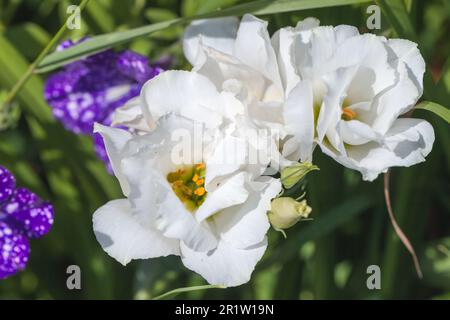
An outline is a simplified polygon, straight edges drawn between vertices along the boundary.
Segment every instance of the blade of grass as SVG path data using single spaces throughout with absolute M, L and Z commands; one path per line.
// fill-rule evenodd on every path
M 439 104 L 433 102 L 427 101 L 423 101 L 415 107 L 415 109 L 419 109 L 426 110 L 432 112 L 444 120 L 448 123 L 450 123 L 450 110 L 447 108 Z
M 383 12 L 391 23 L 398 36 L 407 38 L 411 40 L 416 41 L 417 37 L 412 24 L 406 7 L 404 1 L 394 0 L 375 0 L 376 4 L 381 8 Z
M 62 37 L 67 29 L 67 25 L 65 22 L 56 34 L 47 45 L 35 60 L 34 62 L 30 64 L 27 70 L 13 87 L 8 94 L 5 100 L 4 104 L 10 103 L 32 75 L 34 71 L 39 64 L 45 57 L 56 45 Z M 82 0 L 80 7 L 80 13 L 90 0 Z

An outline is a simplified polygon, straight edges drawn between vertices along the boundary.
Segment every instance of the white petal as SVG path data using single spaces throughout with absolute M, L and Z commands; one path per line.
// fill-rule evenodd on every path
M 328 26 L 322 26 L 307 30 L 299 33 L 294 42 L 293 53 L 294 64 L 297 69 L 297 74 L 299 74 L 302 79 L 308 79 L 313 80 L 325 73 L 333 70 L 329 68 L 330 63 L 329 62 L 336 49 L 335 34 L 333 28 Z
M 132 129 L 142 132 L 149 132 L 154 129 L 155 125 L 154 121 L 148 123 L 144 117 L 143 110 L 143 104 L 141 101 L 140 97 L 135 97 L 127 102 L 124 106 L 117 108 L 114 112 L 112 126 L 125 126 Z
M 395 70 L 389 60 L 389 53 L 383 37 L 378 37 L 371 34 L 364 34 L 357 36 L 351 37 L 342 42 L 339 46 L 333 58 L 333 63 L 336 68 L 340 68 L 354 66 L 359 66 L 359 71 L 356 75 L 352 84 L 349 89 L 349 100 L 353 103 L 362 101 L 352 101 L 352 91 L 353 85 L 365 85 L 363 91 L 371 90 L 372 95 L 376 95 L 394 84 L 396 80 L 396 75 Z M 367 84 L 370 84 L 369 89 L 367 89 Z M 354 91 L 359 92 L 356 88 Z
M 399 78 L 397 84 L 387 91 L 379 94 L 374 101 L 373 112 L 377 112 L 372 126 L 377 132 L 384 133 L 387 131 L 398 117 L 412 109 L 420 97 L 422 90 L 415 82 L 411 76 L 409 71 L 405 63 L 400 61 L 397 70 L 399 74 Z
M 321 145 L 322 150 L 344 166 L 360 171 L 363 175 L 363 179 L 371 181 L 375 179 L 380 173 L 386 172 L 389 167 L 407 167 L 425 161 L 425 158 L 431 150 L 434 140 L 434 132 L 432 126 L 427 122 L 423 120 L 407 118 L 397 119 L 385 137 L 384 145 L 372 142 L 363 145 L 347 147 L 347 157 L 337 155 L 324 145 Z
M 185 56 L 190 63 L 194 66 L 196 65 L 199 52 L 199 46 L 201 45 L 213 48 L 219 51 L 230 54 L 232 53 L 233 48 L 239 22 L 236 17 L 229 17 L 223 18 L 202 20 L 198 20 L 191 23 L 186 29 L 183 39 L 183 49 Z
M 313 80 L 326 73 L 328 73 L 340 67 L 338 64 L 334 64 L 332 58 L 335 53 L 341 44 L 346 40 L 359 34 L 355 27 L 345 25 L 341 25 L 334 28 L 329 26 L 315 27 L 311 29 L 305 28 L 296 36 L 291 54 L 292 55 L 291 62 L 297 69 L 297 74 L 300 74 L 303 79 L 309 79 Z
M 178 114 L 193 120 L 205 123 L 209 127 L 216 127 L 221 124 L 222 118 L 223 106 L 221 102 L 222 98 L 212 82 L 204 76 L 194 72 L 178 71 L 167 71 L 160 74 L 146 83 L 143 88 L 141 94 L 142 99 L 145 104 L 144 110 L 144 114 L 149 121 L 156 121 L 161 117 L 170 113 Z
M 249 281 L 252 273 L 257 263 L 262 257 L 267 247 L 267 240 L 265 239 L 260 243 L 245 249 L 237 249 L 224 241 L 220 241 L 217 248 L 209 252 L 198 252 L 190 249 L 181 242 L 182 261 L 185 266 L 191 270 L 197 272 L 211 284 L 218 285 L 222 285 L 228 287 L 238 286 Z
M 346 93 L 347 89 L 351 82 L 353 77 L 357 71 L 357 67 L 348 67 L 344 68 L 340 68 L 323 76 L 327 88 L 327 92 L 323 100 L 319 115 L 317 122 L 317 130 L 318 140 L 322 141 L 325 135 L 330 129 L 334 129 L 340 120 L 342 112 L 342 105 L 347 95 Z M 331 140 L 330 136 L 327 137 Z
M 341 120 L 339 124 L 339 131 L 341 136 L 344 143 L 351 145 L 360 145 L 372 141 L 376 140 L 378 137 L 374 131 L 366 124 L 357 120 L 345 121 Z
M 209 190 L 206 198 L 203 204 L 199 207 L 195 213 L 195 218 L 199 223 L 222 210 L 242 203 L 247 200 L 249 193 L 245 187 L 245 181 L 246 173 L 242 172 L 235 175 L 224 181 L 214 190 L 210 192 Z
M 299 83 L 290 93 L 285 103 L 283 113 L 284 120 L 287 132 L 295 137 L 300 144 L 300 157 L 301 161 L 312 161 L 312 156 L 314 136 L 314 122 L 313 99 L 312 87 L 309 81 L 306 80 Z
M 297 24 L 295 28 L 295 31 L 302 31 L 311 29 L 320 25 L 320 21 L 317 18 L 313 17 L 308 17 L 304 19 L 299 21 Z
M 337 45 L 342 43 L 349 38 L 359 35 L 359 33 L 358 28 L 348 25 L 339 25 L 334 28 Z
M 247 142 L 243 139 L 230 135 L 226 135 L 225 137 L 221 137 L 214 143 L 212 151 L 207 160 L 206 165 L 207 166 L 206 173 L 205 182 L 206 188 L 215 179 L 222 176 L 228 175 L 236 171 L 248 161 L 247 157 L 248 149 Z
M 213 217 L 214 222 L 222 239 L 238 248 L 245 248 L 250 246 L 263 240 L 270 226 L 267 215 L 268 210 L 270 209 L 271 201 L 274 198 L 281 192 L 282 188 L 279 179 L 265 177 L 256 183 L 256 181 L 250 182 L 248 188 L 250 192 L 248 199 L 242 205 L 228 208 Z
M 293 43 L 299 32 L 311 29 L 320 25 L 319 19 L 309 17 L 303 20 L 299 21 L 295 28 L 289 27 L 281 29 L 274 33 L 271 40 L 272 44 L 276 53 L 280 74 L 285 91 L 286 96 L 300 80 L 299 76 L 296 72 L 296 68 L 293 64 L 294 60 L 293 54 L 295 54 L 293 48 Z
M 265 78 L 263 74 L 240 61 L 235 57 L 215 50 L 211 48 L 204 48 L 205 59 L 202 64 L 197 65 L 194 69 L 196 72 L 205 76 L 213 82 L 218 90 L 223 90 L 232 92 L 243 101 L 247 99 L 255 98 L 263 101 L 266 90 L 271 84 L 270 80 Z
M 161 232 L 153 228 L 147 228 L 140 225 L 132 212 L 129 201 L 125 199 L 111 201 L 98 209 L 93 216 L 93 226 L 96 238 L 107 253 L 112 257 L 122 264 L 125 265 L 134 259 L 145 259 L 171 255 L 179 255 L 179 241 L 177 240 L 164 237 Z
M 269 34 L 267 28 L 267 22 L 259 19 L 246 13 L 242 19 L 238 30 L 236 40 L 234 46 L 234 56 L 238 58 L 240 61 L 256 70 L 260 71 L 266 78 L 271 80 L 278 90 L 282 91 L 282 85 L 275 53 L 271 43 Z
M 394 59 L 405 63 L 408 69 L 413 75 L 413 80 L 415 84 L 418 88 L 421 96 L 423 89 L 423 77 L 425 70 L 425 62 L 417 46 L 417 44 L 411 41 L 403 39 L 391 39 L 387 41 L 387 45 L 395 52 L 396 56 Z
M 114 173 L 120 184 L 123 193 L 126 197 L 129 192 L 129 186 L 127 181 L 121 170 L 121 161 L 124 155 L 123 154 L 124 149 L 127 143 L 132 137 L 132 136 L 129 132 L 122 129 L 114 128 L 95 123 L 94 128 L 94 132 L 102 135 L 105 144 L 106 150 L 112 166 Z

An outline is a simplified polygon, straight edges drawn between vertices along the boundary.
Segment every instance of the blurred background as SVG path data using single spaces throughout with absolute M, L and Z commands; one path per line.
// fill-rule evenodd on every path
M 198 291 L 182 294 L 177 298 L 242 299 L 450 299 L 450 205 L 449 192 L 450 144 L 449 125 L 428 111 L 416 110 L 413 116 L 427 119 L 435 127 L 436 143 L 426 162 L 410 168 L 395 168 L 391 175 L 391 194 L 395 216 L 417 251 L 424 271 L 423 281 L 418 279 L 410 256 L 394 232 L 385 207 L 382 176 L 372 183 L 363 182 L 359 173 L 348 170 L 318 153 L 314 156 L 321 171 L 311 173 L 307 182 L 308 200 L 313 208 L 313 221 L 302 222 L 287 231 L 287 240 L 273 230 L 269 233 L 270 245 L 262 261 L 258 264 L 250 283 L 236 288 Z M 204 280 L 183 267 L 179 258 L 174 257 L 132 262 L 125 268 L 103 252 L 93 234 L 91 220 L 92 212 L 107 201 L 121 196 L 118 184 L 95 156 L 90 138 L 71 134 L 53 119 L 50 108 L 43 99 L 43 85 L 48 73 L 33 76 L 17 96 L 17 105 L 8 125 L 0 128 L 0 164 L 10 169 L 17 176 L 18 184 L 29 188 L 55 205 L 56 213 L 54 228 L 46 237 L 31 242 L 31 258 L 26 270 L 0 283 L 0 299 L 148 299 L 175 288 L 205 284 Z M 67 19 L 68 0 L 0 0 L 0 91 L 11 88 Z M 398 36 L 416 41 L 427 63 L 424 99 L 448 105 L 450 100 L 450 43 L 447 38 L 450 31 L 450 0 L 395 0 L 406 8 L 409 31 L 397 27 L 389 14 L 381 16 L 381 29 L 375 33 L 391 37 Z M 92 0 L 82 14 L 82 29 L 67 32 L 63 39 L 73 39 L 133 28 L 183 16 L 191 16 L 244 2 L 235 0 Z M 372 2 L 361 4 L 261 16 L 269 22 L 271 32 L 309 16 L 319 17 L 322 25 L 352 24 L 366 33 L 367 8 Z M 138 39 L 117 48 L 129 48 L 147 56 L 151 62 L 165 55 L 173 56 L 173 69 L 190 69 L 183 56 L 180 40 L 184 27 L 179 25 Z M 74 264 L 80 266 L 82 274 L 82 290 L 68 290 L 66 286 L 66 267 Z M 368 265 L 379 265 L 381 269 L 381 290 L 367 290 Z

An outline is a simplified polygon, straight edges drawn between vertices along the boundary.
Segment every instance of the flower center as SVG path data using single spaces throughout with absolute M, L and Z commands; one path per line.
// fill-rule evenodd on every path
M 345 121 L 349 121 L 355 119 L 357 114 L 356 113 L 356 112 L 348 107 L 344 107 L 342 111 L 341 119 Z
M 204 186 L 205 178 L 205 164 L 201 163 L 190 166 L 184 166 L 172 172 L 167 175 L 167 180 L 171 185 L 172 189 L 188 210 L 192 212 L 196 210 L 205 200 L 207 193 Z

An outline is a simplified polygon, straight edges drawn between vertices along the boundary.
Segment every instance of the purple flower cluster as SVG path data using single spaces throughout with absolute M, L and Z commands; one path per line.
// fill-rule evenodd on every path
M 0 279 L 4 279 L 15 274 L 26 267 L 30 251 L 29 239 L 35 239 L 43 236 L 48 233 L 52 226 L 54 215 L 52 204 L 43 201 L 35 194 L 24 188 L 16 188 L 16 184 L 14 176 L 4 167 L 0 166 Z
M 93 135 L 93 124 L 97 122 L 106 125 L 111 125 L 112 116 L 115 109 L 123 105 L 130 99 L 139 95 L 142 85 L 148 80 L 156 76 L 166 67 L 164 63 L 149 65 L 146 57 L 129 50 L 118 52 L 110 49 L 66 65 L 63 70 L 50 76 L 47 80 L 44 94 L 45 98 L 53 110 L 54 117 L 60 121 L 66 129 L 78 134 L 84 134 Z M 104 161 L 110 170 L 109 163 L 102 140 L 94 138 L 95 150 L 100 159 Z M 79 43 L 68 40 L 60 44 L 57 50 L 61 51 Z M 80 41 L 89 41 L 89 39 L 83 39 Z

